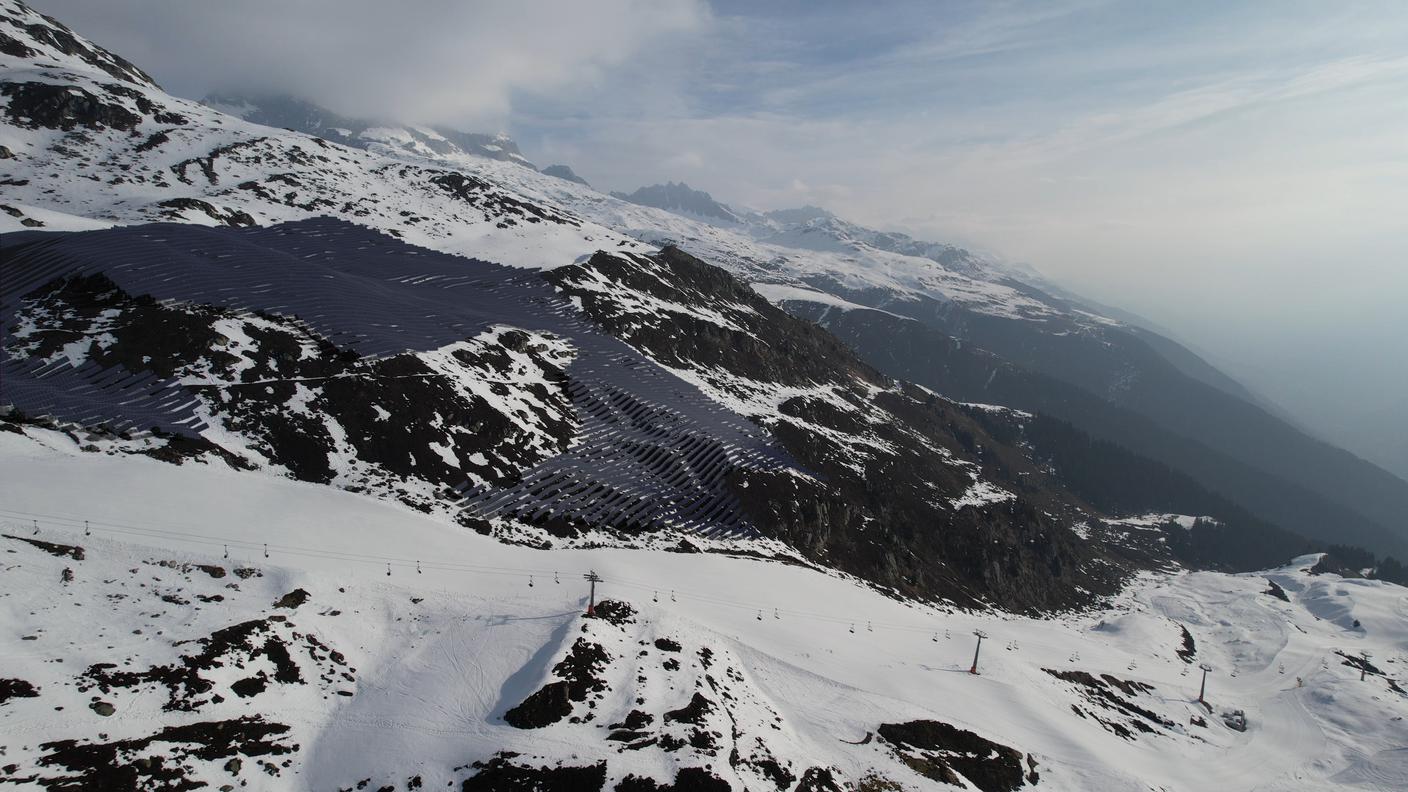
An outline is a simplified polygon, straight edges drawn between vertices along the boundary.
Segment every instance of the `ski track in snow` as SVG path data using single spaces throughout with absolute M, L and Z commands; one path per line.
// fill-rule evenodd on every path
M 0 434 L 0 497 L 6 534 L 31 536 L 23 512 L 102 521 L 86 539 L 78 523 L 41 520 L 39 539 L 87 547 L 85 561 L 55 558 L 15 540 L 1 539 L 0 653 L 6 672 L 40 686 L 41 698 L 12 700 L 0 709 L 8 762 L 28 763 L 38 743 L 61 737 L 146 734 L 160 724 L 209 716 L 162 712 L 150 696 L 104 695 L 120 707 L 114 718 L 100 719 L 65 681 L 92 663 L 135 655 L 134 668 L 170 660 L 174 641 L 200 637 L 216 627 L 267 614 L 272 600 L 299 586 L 313 598 L 290 618 L 345 655 L 358 674 L 353 697 L 320 697 L 316 689 L 280 690 L 271 716 L 290 724 L 302 749 L 279 778 L 245 775 L 255 789 L 332 788 L 367 778 L 389 783 L 422 773 L 430 789 L 465 776 L 451 769 L 508 749 L 546 760 L 591 757 L 602 733 L 597 723 L 532 732 L 504 725 L 501 714 L 541 685 L 580 627 L 585 593 L 579 574 L 593 568 L 607 579 L 599 591 L 634 603 L 643 635 L 674 635 L 736 657 L 748 688 L 784 719 L 771 747 L 785 760 L 833 765 L 851 780 L 876 767 L 924 786 L 873 743 L 850 746 L 883 722 L 934 717 L 1033 754 L 1040 763 L 1042 789 L 1297 790 L 1403 788 L 1406 701 L 1373 675 L 1365 683 L 1332 652 L 1371 648 L 1377 666 L 1399 677 L 1408 666 L 1404 589 L 1379 583 L 1307 576 L 1295 566 L 1266 573 L 1292 596 L 1291 604 L 1266 596 L 1263 575 L 1146 574 L 1107 612 L 1044 619 L 935 610 L 886 598 L 834 575 L 750 559 L 631 550 L 538 550 L 504 545 L 400 506 L 271 475 L 80 452 L 60 438 L 44 445 L 10 433 Z M 144 562 L 162 560 L 258 567 L 265 576 L 247 580 L 222 603 L 197 610 L 156 603 L 161 619 L 132 616 L 136 603 L 100 625 L 90 619 L 117 581 L 145 581 L 162 592 L 194 584 Z M 1108 673 L 1155 686 L 1140 702 L 1178 726 L 1126 740 L 1071 712 L 1084 699 L 1042 668 Z M 1251 727 L 1241 735 L 1207 714 L 1208 728 L 1189 727 L 1200 672 L 1175 657 L 1181 622 L 1197 638 L 1197 661 L 1213 664 L 1208 696 L 1218 709 L 1245 709 Z M 226 561 L 219 546 L 183 536 L 151 537 L 104 533 L 106 523 L 242 540 Z M 606 755 L 613 777 L 630 770 L 668 778 L 660 756 L 627 752 Z M 1362 631 L 1316 615 L 1326 597 L 1339 597 Z M 978 678 L 966 674 L 975 628 L 986 630 Z M 350 560 L 291 554 L 284 547 L 318 548 L 370 557 Z M 269 709 L 256 699 L 222 703 L 222 716 Z M 647 684 L 670 707 L 683 706 L 689 695 Z M 605 700 L 601 724 L 625 712 L 627 700 Z M 425 559 L 423 573 L 398 560 L 389 579 L 383 560 Z M 475 564 L 480 574 L 434 566 Z M 58 582 L 64 566 L 75 570 L 74 583 Z

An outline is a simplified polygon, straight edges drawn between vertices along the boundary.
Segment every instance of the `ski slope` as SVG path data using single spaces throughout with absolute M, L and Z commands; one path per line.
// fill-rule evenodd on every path
M 723 555 L 621 550 L 542 550 L 506 545 L 395 504 L 315 485 L 193 462 L 179 466 L 138 458 L 85 453 L 60 432 L 28 428 L 0 438 L 0 554 L 0 676 L 27 680 L 40 695 L 0 703 L 1 780 L 32 784 L 58 773 L 43 745 L 58 740 L 105 742 L 151 735 L 157 728 L 261 713 L 288 726 L 283 753 L 247 759 L 232 773 L 226 758 L 187 757 L 192 779 L 257 789 L 347 789 L 362 781 L 403 790 L 416 775 L 429 790 L 474 777 L 473 763 L 512 750 L 531 765 L 606 763 L 607 788 L 631 773 L 668 782 L 678 768 L 709 763 L 695 754 L 626 750 L 602 737 L 635 706 L 659 716 L 685 707 L 705 670 L 689 665 L 667 674 L 648 655 L 657 637 L 681 643 L 681 660 L 709 647 L 735 732 L 758 737 L 795 777 L 808 767 L 829 767 L 847 784 L 878 776 L 912 789 L 934 788 L 873 734 L 883 722 L 938 719 L 1032 756 L 1040 776 L 1035 788 L 1059 790 L 1262 790 L 1401 789 L 1408 785 L 1408 699 L 1388 686 L 1408 662 L 1408 591 L 1388 584 L 1305 574 L 1313 556 L 1264 575 L 1145 575 L 1108 611 L 1037 620 L 995 613 L 946 612 L 887 598 L 842 577 L 795 566 Z M 218 628 L 284 613 L 269 629 L 296 644 L 304 634 L 342 655 L 344 667 L 296 654 L 306 684 L 276 683 L 249 699 L 229 694 L 189 711 L 163 711 L 168 692 L 158 685 L 80 691 L 76 678 L 97 662 L 134 670 L 171 662 Z M 507 725 L 502 716 L 543 684 L 578 635 L 595 639 L 612 656 L 594 720 L 523 730 Z M 1130 724 L 1043 669 L 1089 672 L 1151 687 L 1128 700 L 1168 724 L 1122 736 L 1094 719 Z M 588 569 L 604 577 L 599 595 L 627 601 L 639 612 L 626 625 L 582 618 Z M 1198 670 L 1177 656 L 1183 624 L 1196 641 L 1196 662 L 1210 663 L 1209 714 L 1197 706 Z M 225 665 L 206 674 L 217 693 L 269 661 L 251 657 L 248 670 Z M 712 771 L 746 788 L 767 788 L 746 768 L 715 760 Z M 1336 652 L 1368 651 L 1376 670 L 1364 683 Z M 48 554 L 23 539 L 84 546 L 83 560 Z M 213 578 L 190 564 L 258 569 L 258 576 Z M 1224 727 L 1219 714 L 1244 709 L 1250 727 L 1243 734 Z M 311 595 L 299 608 L 275 608 L 272 603 L 297 588 Z M 968 674 L 976 629 L 987 631 L 976 677 Z M 106 718 L 89 708 L 95 696 L 116 709 Z M 1269 579 L 1281 586 L 1289 602 L 1266 594 Z

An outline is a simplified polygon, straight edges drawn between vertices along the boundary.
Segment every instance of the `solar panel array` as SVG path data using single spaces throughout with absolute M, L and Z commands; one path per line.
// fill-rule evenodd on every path
M 466 509 L 479 516 L 509 515 L 532 521 L 563 518 L 598 526 L 629 528 L 671 526 L 713 535 L 755 534 L 723 480 L 736 467 L 775 469 L 790 462 L 763 431 L 722 407 L 587 321 L 535 273 L 423 249 L 344 221 L 319 218 L 264 228 L 235 229 L 159 224 L 77 233 L 24 232 L 5 235 L 0 292 L 0 345 L 6 346 L 21 298 L 58 278 L 103 274 L 131 295 L 296 317 L 313 331 L 368 358 L 440 348 L 501 324 L 565 337 L 577 350 L 569 369 L 571 399 L 582 425 L 569 450 L 524 472 L 519 483 L 508 488 L 461 486 Z M 30 413 L 90 425 L 196 434 L 207 428 L 197 415 L 194 395 L 174 381 L 127 369 L 8 358 L 0 362 L 0 401 Z

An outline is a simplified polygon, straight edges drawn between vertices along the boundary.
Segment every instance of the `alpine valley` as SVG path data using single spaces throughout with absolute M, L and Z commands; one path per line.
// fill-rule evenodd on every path
M 0 3 L 0 788 L 63 790 L 912 790 L 1299 790 L 1408 788 L 1408 572 L 1408 483 L 1293 426 L 1261 399 L 1172 339 L 993 258 L 851 223 L 814 206 L 766 213 L 731 206 L 677 182 L 606 195 L 563 164 L 537 168 L 508 137 L 339 116 L 293 96 L 169 96 L 138 66 L 15 0 Z

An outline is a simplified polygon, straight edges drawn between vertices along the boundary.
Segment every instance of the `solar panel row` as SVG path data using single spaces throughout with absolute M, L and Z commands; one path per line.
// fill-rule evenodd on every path
M 755 533 L 724 481 L 731 468 L 777 469 L 790 461 L 766 434 L 585 320 L 536 273 L 426 250 L 340 220 L 320 218 L 264 228 L 232 229 L 163 224 L 66 234 L 30 232 L 8 235 L 0 295 L 0 342 L 9 348 L 9 327 L 24 296 L 56 279 L 102 273 L 131 295 L 295 318 L 336 345 L 373 358 L 435 349 L 476 335 L 498 324 L 563 336 L 577 351 L 566 373 L 581 430 L 566 453 L 541 461 L 511 487 L 462 486 L 465 508 L 478 517 L 505 515 L 536 522 L 558 518 L 588 525 L 630 529 L 670 526 L 711 535 L 751 535 Z M 197 413 L 195 395 L 177 382 L 119 366 L 10 359 L 8 352 L 0 366 L 0 402 L 79 424 L 196 434 L 208 428 Z

